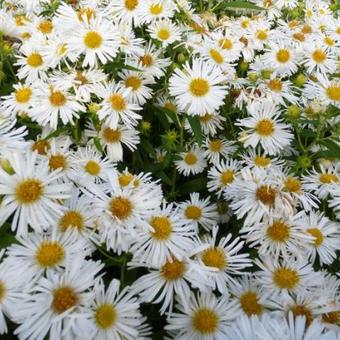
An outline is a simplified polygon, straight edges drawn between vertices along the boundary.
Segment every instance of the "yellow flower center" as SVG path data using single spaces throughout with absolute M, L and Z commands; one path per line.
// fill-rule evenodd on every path
M 326 60 L 327 56 L 327 55 L 324 51 L 320 49 L 316 49 L 312 54 L 312 59 L 317 63 L 322 63 Z
M 60 57 L 61 56 L 65 55 L 68 49 L 68 45 L 65 43 L 61 43 L 63 44 L 59 44 L 57 51 L 57 53 Z
M 256 35 L 257 39 L 262 41 L 267 40 L 268 36 L 268 35 L 267 31 L 263 30 L 258 30 L 256 33 Z
M 324 237 L 320 229 L 316 228 L 309 228 L 308 227 L 307 232 L 314 237 L 314 243 L 315 247 L 318 247 L 322 245 L 324 240 Z
M 89 174 L 93 176 L 98 176 L 101 170 L 101 168 L 99 164 L 95 161 L 91 160 L 87 162 L 84 168 L 85 171 Z
M 51 21 L 47 20 L 44 20 L 39 23 L 38 30 L 42 32 L 44 34 L 52 33 L 51 32 L 53 28 L 53 25 Z
M 304 25 L 301 30 L 303 32 L 301 33 L 308 34 L 312 33 L 312 27 L 308 25 Z
M 42 267 L 52 267 L 56 265 L 62 261 L 64 259 L 65 255 L 64 249 L 62 245 L 58 242 L 45 241 L 41 243 L 35 254 L 35 257 L 38 264 Z
M 16 199 L 20 204 L 32 204 L 36 202 L 42 197 L 44 190 L 43 184 L 40 180 L 34 179 L 26 179 L 18 183 L 15 189 L 15 193 Z
M 2 302 L 6 294 L 6 288 L 3 282 L 1 280 L 0 283 L 0 302 Z
M 21 104 L 26 103 L 30 100 L 32 94 L 32 90 L 29 88 L 22 88 L 15 91 L 15 97 L 17 102 Z
M 258 121 L 256 125 L 255 129 L 257 133 L 258 134 L 263 137 L 267 137 L 272 135 L 275 130 L 274 124 L 273 124 L 272 120 L 268 119 L 263 119 L 259 121 Z
M 322 321 L 328 323 L 338 325 L 340 325 L 340 311 L 335 311 L 327 313 L 326 313 L 322 315 Z
M 166 101 L 168 102 L 165 102 L 164 107 L 169 110 L 175 112 L 177 111 L 176 105 L 170 101 Z
M 324 41 L 328 47 L 329 45 L 330 47 L 334 45 L 334 41 L 331 37 L 327 36 L 324 38 Z
M 210 49 L 209 54 L 212 59 L 218 64 L 222 64 L 224 61 L 223 55 L 218 51 L 215 49 Z
M 276 78 L 277 79 L 273 79 L 268 82 L 268 88 L 273 91 L 276 92 L 281 92 L 283 87 L 281 80 Z
M 223 145 L 221 140 L 215 139 L 216 140 L 211 140 L 209 143 L 209 147 L 210 151 L 215 152 L 221 152 L 222 147 Z
M 185 163 L 189 165 L 193 165 L 196 164 L 198 160 L 196 155 L 194 153 L 190 153 L 190 152 L 186 154 L 184 158 Z
M 103 39 L 101 35 L 98 32 L 94 31 L 88 31 L 84 37 L 84 43 L 87 48 L 91 49 L 95 49 L 99 48 L 102 44 L 103 43 Z
M 126 102 L 124 98 L 121 94 L 117 93 L 114 94 L 113 94 L 109 97 L 109 101 L 111 104 L 112 109 L 116 111 L 124 111 L 122 110 L 126 109 Z
M 31 53 L 27 58 L 27 64 L 32 67 L 36 68 L 42 65 L 43 64 L 43 60 L 40 54 L 38 53 Z
M 121 138 L 121 132 L 119 129 L 115 129 L 115 130 L 108 127 L 103 130 L 103 136 L 106 142 L 109 143 L 115 143 L 120 142 Z
M 138 77 L 132 76 L 130 76 L 125 79 L 125 86 L 128 87 L 132 88 L 133 92 L 134 91 L 138 90 L 141 86 L 142 82 L 141 81 Z
M 272 205 L 275 203 L 276 191 L 275 189 L 268 185 L 262 185 L 256 189 L 256 199 L 260 201 L 264 204 L 268 205 Z
M 57 314 L 61 314 L 67 310 L 73 307 L 77 304 L 79 299 L 78 298 L 77 294 L 72 288 L 64 286 L 53 291 L 53 298 L 51 306 L 53 311 Z
M 60 218 L 59 224 L 61 231 L 64 232 L 69 228 L 75 228 L 79 230 L 79 231 L 83 229 L 84 223 L 84 218 L 81 213 L 75 210 L 70 210 L 66 212 L 65 212 L 61 219 Z
M 127 198 L 120 196 L 116 196 L 118 197 L 113 198 L 110 203 L 110 209 L 112 216 L 122 220 L 128 219 L 131 216 L 133 208 L 132 202 L 128 199 Z
M 196 78 L 190 81 L 189 89 L 192 95 L 199 97 L 205 96 L 209 91 L 210 87 L 208 81 L 202 78 Z
M 290 308 L 290 309 L 295 317 L 300 316 L 305 316 L 307 327 L 313 320 L 313 315 L 311 309 L 303 305 L 295 305 Z
M 205 123 L 207 123 L 212 120 L 213 116 L 212 114 L 207 113 L 203 116 L 200 116 L 199 118 L 200 122 Z
M 210 267 L 214 267 L 217 268 L 222 271 L 223 270 L 227 267 L 228 263 L 227 259 L 226 258 L 224 250 L 218 247 L 211 247 L 203 251 L 202 256 L 202 260 L 205 265 Z
M 300 180 L 292 177 L 287 177 L 286 181 L 285 179 L 284 188 L 285 190 L 292 193 L 300 193 L 301 191 L 301 184 Z
M 150 13 L 153 15 L 158 15 L 162 13 L 163 11 L 163 5 L 160 3 L 156 4 L 152 4 L 149 8 Z
M 233 47 L 233 42 L 230 40 L 225 38 L 220 40 L 219 41 L 219 46 L 223 49 L 231 50 Z
M 86 77 L 81 71 L 77 71 L 76 74 L 75 79 L 80 85 L 84 85 L 88 83 L 88 79 Z
M 229 184 L 233 182 L 235 177 L 235 174 L 233 170 L 225 170 L 225 171 L 221 173 L 220 180 L 221 184 L 224 186 Z
M 165 28 L 161 28 L 157 33 L 157 35 L 159 39 L 164 41 L 169 39 L 170 35 L 170 34 L 169 30 Z
M 337 175 L 329 173 L 321 173 L 319 177 L 320 182 L 324 184 L 337 183 L 339 182 L 339 179 Z
M 326 90 L 326 94 L 329 98 L 330 99 L 334 101 L 340 101 L 340 86 L 336 85 L 330 85 Z
M 193 205 L 188 205 L 185 210 L 185 214 L 186 218 L 191 219 L 197 221 L 201 218 L 202 214 L 202 211 L 200 207 Z
M 161 272 L 164 278 L 168 281 L 176 280 L 183 277 L 184 274 L 186 269 L 185 263 L 177 260 L 173 260 L 172 262 L 169 261 L 164 264 L 161 269 Z
M 214 333 L 217 330 L 219 322 L 219 318 L 217 314 L 212 310 L 208 308 L 200 308 L 193 314 L 192 319 L 192 325 L 195 331 L 201 334 L 205 335 Z
M 61 91 L 57 90 L 58 91 L 52 91 L 49 97 L 49 100 L 50 102 L 53 106 L 58 107 L 63 106 L 66 102 L 67 101 L 66 97 Z
M 292 35 L 295 40 L 302 42 L 305 40 L 305 37 L 303 33 L 302 32 L 298 32 L 296 33 L 295 33 Z
M 289 50 L 285 49 L 281 49 L 277 51 L 276 56 L 277 61 L 281 63 L 285 63 L 289 61 L 290 59 L 290 54 Z
M 88 8 L 80 8 L 79 12 L 78 13 L 78 18 L 82 23 L 83 21 L 83 17 L 85 16 L 87 20 L 88 21 L 89 21 L 94 18 L 95 18 L 96 13 L 94 8 L 86 7 Z
M 263 306 L 259 303 L 257 293 L 256 293 L 252 291 L 247 291 L 240 296 L 240 301 L 241 307 L 246 315 L 248 316 L 255 315 L 261 315 L 263 311 Z
M 295 288 L 299 283 L 300 281 L 300 277 L 297 271 L 293 269 L 289 268 L 280 267 L 275 270 L 273 274 L 273 281 L 276 286 L 281 289 L 286 289 L 290 290 Z
M 148 54 L 145 55 L 141 57 L 140 56 L 140 61 L 144 67 L 149 67 L 153 65 L 153 59 L 152 55 Z
M 40 155 L 46 155 L 47 152 L 50 148 L 50 143 L 48 141 L 44 140 L 37 140 L 39 141 L 35 141 L 32 146 L 32 151 L 34 151 L 38 153 Z
M 127 174 L 123 174 L 119 176 L 119 182 L 120 186 L 124 187 L 129 185 L 133 179 L 133 175 L 128 173 Z
M 125 8 L 130 11 L 133 11 L 138 5 L 138 0 L 125 0 Z
M 103 304 L 99 306 L 95 313 L 95 317 L 96 323 L 98 327 L 105 330 L 110 328 L 115 325 L 115 324 L 117 320 L 117 314 L 116 310 L 112 304 Z
M 49 166 L 51 170 L 55 170 L 60 168 L 64 170 L 67 168 L 67 160 L 65 156 L 60 154 L 54 154 L 56 155 L 52 155 L 49 159 Z
M 249 19 L 245 19 L 243 20 L 242 20 L 241 24 L 242 28 L 246 29 L 247 28 L 249 27 L 250 23 Z
M 151 234 L 155 239 L 162 241 L 167 240 L 169 239 L 173 229 L 172 224 L 170 219 L 164 216 L 153 216 L 150 223 L 154 230 Z
M 285 242 L 289 239 L 290 235 L 290 226 L 282 221 L 280 220 L 276 220 L 278 221 L 273 222 L 273 224 L 269 226 L 266 232 L 268 239 L 269 237 L 272 241 L 281 242 Z
M 271 164 L 271 159 L 267 157 L 261 156 L 256 156 L 254 160 L 254 162 L 257 166 L 262 167 L 266 167 Z

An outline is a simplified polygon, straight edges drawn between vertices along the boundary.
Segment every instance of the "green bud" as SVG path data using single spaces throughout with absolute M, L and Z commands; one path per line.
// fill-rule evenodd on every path
M 272 70 L 263 70 L 261 73 L 261 75 L 263 79 L 268 79 L 266 80 L 270 79 L 272 72 Z
M 298 119 L 300 117 L 301 113 L 301 112 L 300 108 L 296 105 L 290 105 L 288 108 L 288 116 L 293 119 Z
M 243 61 L 240 62 L 239 67 L 240 71 L 243 72 L 247 71 L 249 67 L 249 63 L 243 60 Z
M 311 167 L 312 165 L 312 161 L 307 155 L 303 155 L 303 156 L 298 157 L 297 162 L 298 166 L 303 169 L 307 169 Z
M 307 77 L 304 74 L 300 73 L 293 81 L 294 85 L 299 86 L 297 87 L 302 87 L 306 82 L 307 81 Z
M 294 8 L 294 9 L 290 11 L 290 14 L 292 18 L 298 18 L 300 16 L 300 12 L 299 8 Z
M 140 129 L 141 133 L 146 134 L 144 135 L 148 135 L 150 132 L 152 128 L 152 126 L 150 122 L 148 121 L 143 121 L 145 120 L 141 121 L 140 125 Z
M 177 60 L 180 64 L 184 63 L 187 59 L 185 55 L 183 53 L 179 53 L 177 56 Z
M 91 103 L 88 104 L 88 109 L 91 114 L 96 114 L 99 109 L 100 109 L 100 105 L 96 103 L 91 102 Z
M 165 139 L 168 144 L 172 144 L 175 143 L 178 137 L 178 134 L 176 130 L 171 130 L 167 131 L 167 132 L 165 136 Z
M 257 73 L 255 72 L 248 72 L 248 78 L 251 82 L 255 83 L 257 81 L 258 77 Z
M 2 159 L 4 158 L 0 159 L 0 164 L 2 169 L 10 175 L 13 175 L 15 172 L 10 163 L 7 159 Z

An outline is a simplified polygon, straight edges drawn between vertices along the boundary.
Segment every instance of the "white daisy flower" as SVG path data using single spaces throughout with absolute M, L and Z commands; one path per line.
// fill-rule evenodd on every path
M 63 337 L 70 339 L 75 337 L 75 325 L 82 319 L 86 319 L 87 315 L 84 311 L 85 307 L 89 306 L 94 298 L 94 292 L 88 290 L 94 285 L 96 276 L 103 267 L 99 262 L 87 261 L 78 258 L 68 264 L 63 272 L 48 271 L 45 277 L 41 278 L 33 287 L 30 295 L 20 303 L 15 314 L 14 320 L 21 325 L 13 332 L 21 338 L 30 339 L 42 339 L 47 335 L 52 339 L 59 339 Z M 91 334 L 91 326 L 82 322 L 82 330 L 84 334 Z
M 18 152 L 14 152 L 5 155 L 15 173 L 11 176 L 0 167 L 0 192 L 4 195 L 0 206 L 0 226 L 14 213 L 12 221 L 12 231 L 16 230 L 17 236 L 23 236 L 27 234 L 28 230 L 28 226 L 39 232 L 53 224 L 56 218 L 62 214 L 63 208 L 57 201 L 68 198 L 70 187 L 68 184 L 61 184 L 56 181 L 63 175 L 59 171 L 49 172 L 48 159 L 40 159 L 36 153 L 32 153 L 27 151 L 24 155 Z
M 203 135 L 207 135 L 214 136 L 217 134 L 218 130 L 222 130 L 223 128 L 223 124 L 226 120 L 226 118 L 221 115 L 217 113 L 207 113 L 198 117 L 201 125 Z M 189 131 L 193 134 L 192 128 L 187 119 L 185 122 L 184 128 Z
M 118 0 L 110 4 L 113 16 L 116 19 L 120 22 L 124 22 L 125 24 L 129 26 L 134 23 L 134 26 L 138 26 L 140 21 L 139 12 L 139 8 L 141 4 L 141 0 Z
M 232 234 L 228 234 L 226 237 L 222 237 L 217 243 L 217 234 L 219 229 L 217 226 L 212 229 L 212 235 L 203 240 L 203 244 L 209 247 L 199 253 L 197 256 L 199 263 L 207 267 L 213 268 L 215 270 L 207 274 L 214 287 L 222 294 L 226 293 L 231 282 L 235 282 L 235 278 L 230 275 L 241 275 L 247 273 L 241 270 L 253 266 L 248 254 L 238 254 L 245 243 L 238 237 L 231 241 Z
M 210 198 L 200 199 L 199 193 L 190 193 L 190 200 L 178 204 L 179 210 L 185 223 L 190 224 L 194 230 L 198 231 L 199 225 L 203 227 L 207 231 L 211 230 L 213 226 L 217 224 L 218 220 L 218 213 L 216 204 L 210 202 Z
M 226 139 L 222 137 L 223 138 L 208 138 L 204 141 L 203 145 L 205 149 L 206 149 L 204 153 L 209 162 L 213 164 L 219 163 L 221 158 L 226 158 L 237 150 L 237 147 L 233 141 L 229 141 Z
M 254 149 L 259 143 L 269 155 L 275 155 L 281 150 L 288 146 L 293 138 L 293 134 L 290 133 L 288 125 L 283 123 L 279 117 L 280 113 L 277 109 L 276 105 L 267 101 L 257 101 L 248 106 L 248 111 L 251 116 L 250 117 L 239 120 L 236 124 L 247 129 L 245 131 L 246 135 L 243 139 L 245 148 L 246 147 L 251 145 Z
M 272 158 L 258 148 L 256 149 L 248 148 L 244 154 L 242 156 L 242 161 L 245 166 L 251 168 L 256 168 L 260 169 L 267 168 L 276 168 L 283 164 L 285 162 L 284 161 L 277 157 Z
M 119 50 L 123 53 L 128 57 L 134 57 L 139 55 L 143 53 L 144 45 L 144 39 L 140 38 L 136 38 L 135 31 L 134 31 L 132 26 L 128 25 L 129 24 L 119 23 L 118 27 L 120 38 Z
M 162 20 L 160 21 L 156 21 L 151 24 L 148 28 L 147 30 L 150 34 L 151 38 L 155 39 L 161 42 L 162 43 L 162 47 L 165 48 L 169 45 L 176 41 L 180 41 L 181 39 L 181 29 L 176 25 L 169 20 Z
M 192 174 L 194 175 L 203 172 L 207 164 L 205 159 L 203 150 L 196 144 L 184 151 L 177 156 L 181 159 L 174 161 L 175 166 L 179 173 L 185 175 L 183 176 L 188 176 Z
M 0 157 L 4 156 L 8 150 L 23 149 L 27 146 L 27 142 L 24 139 L 28 132 L 25 126 L 20 127 L 15 129 L 16 119 L 12 121 L 8 119 L 4 120 L 0 121 Z
M 173 2 L 168 0 L 144 0 L 143 2 L 142 0 L 138 9 L 139 22 L 142 24 L 147 24 L 155 21 L 160 19 L 171 18 L 173 15 L 175 7 Z
M 168 323 L 165 327 L 166 330 L 174 332 L 174 339 L 200 340 L 217 339 L 225 339 L 227 335 L 228 326 L 232 323 L 235 318 L 235 312 L 237 308 L 234 303 L 229 300 L 228 294 L 224 294 L 218 298 L 212 293 L 201 294 L 196 297 L 192 292 L 187 299 L 188 309 L 186 309 L 181 300 L 177 306 L 179 313 L 172 313 L 168 319 Z
M 227 92 L 226 86 L 220 84 L 226 80 L 216 66 L 196 58 L 192 62 L 192 66 L 187 62 L 184 66 L 183 70 L 176 69 L 171 77 L 169 81 L 169 89 L 170 93 L 175 99 L 180 110 L 186 112 L 191 115 L 198 115 L 203 116 L 208 112 L 212 112 L 218 109 L 222 105 Z
M 115 84 L 110 82 L 101 88 L 98 92 L 99 97 L 103 98 L 100 109 L 97 113 L 100 120 L 105 121 L 106 125 L 113 129 L 117 128 L 118 123 L 123 123 L 130 128 L 137 125 L 138 121 L 141 119 L 141 115 L 137 114 L 135 111 L 141 110 L 141 107 L 133 103 L 129 96 L 131 89 L 125 87 L 121 84 Z

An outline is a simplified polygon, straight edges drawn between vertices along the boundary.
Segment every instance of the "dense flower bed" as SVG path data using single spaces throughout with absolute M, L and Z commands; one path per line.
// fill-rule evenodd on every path
M 2 0 L 0 12 L 0 249 L 0 338 L 39 339 L 109 339 L 288 340 L 335 340 L 340 338 L 339 252 L 340 246 L 340 37 L 339 2 L 330 0 L 257 0 L 253 3 L 245 1 L 189 0 Z

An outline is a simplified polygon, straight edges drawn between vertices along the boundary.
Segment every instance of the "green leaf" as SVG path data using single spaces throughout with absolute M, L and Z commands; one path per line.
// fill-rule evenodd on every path
M 183 193 L 197 192 L 201 190 L 206 189 L 207 182 L 207 178 L 201 177 L 203 178 L 198 178 L 187 182 L 181 185 L 180 184 L 179 190 Z
M 104 152 L 102 145 L 101 145 L 99 137 L 94 137 L 93 141 L 95 146 L 99 152 L 100 152 L 103 156 Z
M 215 7 L 215 10 L 228 9 L 230 8 L 235 9 L 241 9 L 260 10 L 266 10 L 265 8 L 258 6 L 248 1 L 237 1 L 225 2 L 222 0 L 220 4 Z
M 154 148 L 151 143 L 147 140 L 143 138 L 140 143 L 140 144 L 142 147 L 147 153 L 155 158 L 156 158 L 156 154 Z
M 320 144 L 326 147 L 328 152 L 326 153 L 329 154 L 329 157 L 333 157 L 339 159 L 340 159 L 340 145 L 333 141 L 328 139 L 329 140 L 324 140 L 320 141 Z
M 63 133 L 67 131 L 69 129 L 66 127 L 61 127 L 59 128 L 47 135 L 44 139 L 44 140 L 48 140 L 48 139 L 56 137 Z
M 202 129 L 201 126 L 200 121 L 198 116 L 187 116 L 187 118 L 192 129 L 194 133 L 195 138 L 199 146 L 201 146 L 203 139 Z
M 180 122 L 176 112 L 174 112 L 168 109 L 163 107 L 157 106 L 157 109 L 165 114 L 176 124 L 179 129 L 180 127 Z

